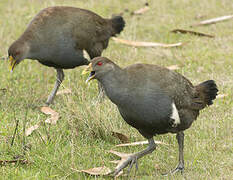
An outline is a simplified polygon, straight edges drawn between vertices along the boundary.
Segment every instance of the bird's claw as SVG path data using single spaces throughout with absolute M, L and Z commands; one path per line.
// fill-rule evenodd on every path
M 138 169 L 137 158 L 138 157 L 136 157 L 132 159 L 130 165 L 128 169 L 128 177 L 129 175 L 131 170 L 134 164 L 135 164 L 135 169 L 136 167 L 135 174 Z
M 174 174 L 178 172 L 181 172 L 182 175 L 184 171 L 184 166 L 181 164 L 179 164 L 175 169 L 170 171 L 170 172 L 162 174 L 164 176 L 166 176 L 170 174 Z
M 122 170 L 130 164 L 129 168 L 128 169 L 128 177 L 129 175 L 129 174 L 134 164 L 136 164 L 136 170 L 138 169 L 137 162 L 137 156 L 131 155 L 133 156 L 128 157 L 122 164 L 115 169 L 112 173 L 114 177 L 118 175 Z

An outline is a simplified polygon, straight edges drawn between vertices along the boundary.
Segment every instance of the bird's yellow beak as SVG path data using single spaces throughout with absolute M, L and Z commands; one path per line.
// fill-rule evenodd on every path
M 10 63 L 9 68 L 12 72 L 16 64 L 16 60 L 11 56 L 9 58 Z
M 86 79 L 86 83 L 87 83 L 95 77 L 95 72 L 94 72 L 92 67 L 92 63 L 90 63 L 87 68 L 82 71 L 82 75 L 86 74 L 90 72 L 90 74 L 88 78 Z

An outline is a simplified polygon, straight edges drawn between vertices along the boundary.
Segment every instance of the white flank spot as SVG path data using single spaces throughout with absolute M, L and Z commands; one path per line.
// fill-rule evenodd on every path
M 170 118 L 176 120 L 174 122 L 174 126 L 177 126 L 177 124 L 180 124 L 180 120 L 178 112 L 176 107 L 173 101 L 172 106 L 172 114 Z

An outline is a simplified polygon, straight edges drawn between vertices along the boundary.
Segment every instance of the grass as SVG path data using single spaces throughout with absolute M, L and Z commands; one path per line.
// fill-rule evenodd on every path
M 189 35 L 173 34 L 168 31 L 177 28 L 190 29 L 189 25 L 205 19 L 232 14 L 232 2 L 225 0 L 220 1 L 216 0 L 202 1 L 181 0 L 171 1 L 158 0 L 149 2 L 151 10 L 141 16 L 131 16 L 125 13 L 126 27 L 119 37 L 130 40 L 151 41 L 169 43 L 188 42 L 184 47 L 168 49 L 156 48 L 137 48 L 129 47 L 110 41 L 108 49 L 104 51 L 103 55 L 113 60 L 119 65 L 124 66 L 138 62 L 155 64 L 166 66 L 177 64 L 181 67 L 178 71 L 196 84 L 209 79 L 216 80 L 221 94 L 228 94 L 227 97 L 215 100 L 212 106 L 202 111 L 197 121 L 193 123 L 192 127 L 185 131 L 185 144 L 184 155 L 186 168 L 184 175 L 178 174 L 164 178 L 161 174 L 175 167 L 178 161 L 178 147 L 174 135 L 170 134 L 155 137 L 155 139 L 167 142 L 169 146 L 161 145 L 151 154 L 139 160 L 139 170 L 135 179 L 231 179 L 233 175 L 232 115 L 233 111 L 233 50 L 233 20 L 211 25 L 192 28 L 194 30 L 216 35 L 214 39 Z M 83 67 L 65 71 L 65 81 L 60 89 L 68 88 L 72 89 L 72 94 L 56 96 L 55 103 L 50 107 L 59 112 L 61 116 L 56 126 L 43 125 L 29 137 L 25 137 L 24 129 L 44 120 L 48 117 L 41 113 L 40 109 L 53 87 L 55 80 L 55 70 L 44 66 L 35 61 L 25 60 L 15 69 L 14 73 L 10 73 L 8 69 L 8 62 L 1 61 L 0 66 L 0 89 L 5 87 L 6 91 L 0 90 L 0 160 L 9 160 L 19 155 L 29 160 L 30 164 L 23 165 L 19 164 L 8 164 L 0 167 L 0 179 L 95 179 L 95 178 L 75 171 L 74 169 L 86 169 L 104 165 L 115 168 L 109 161 L 117 158 L 106 151 L 113 148 L 115 144 L 121 143 L 118 139 L 111 136 L 111 131 L 117 131 L 129 136 L 131 142 L 144 139 L 138 132 L 123 121 L 114 105 L 107 98 L 100 104 L 97 99 L 97 86 L 95 81 L 86 86 L 84 77 L 80 75 Z M 0 49 L 1 55 L 6 55 L 9 46 L 24 30 L 27 24 L 40 9 L 53 5 L 67 5 L 85 8 L 93 11 L 106 18 L 123 11 L 127 7 L 130 11 L 141 8 L 145 1 L 113 1 L 95 0 L 81 1 L 49 0 L 45 1 L 27 0 L 0 0 L 0 36 L 1 40 Z M 146 147 L 140 147 L 117 148 L 113 149 L 124 152 L 136 152 Z M 10 146 L 17 120 L 19 123 L 13 147 Z

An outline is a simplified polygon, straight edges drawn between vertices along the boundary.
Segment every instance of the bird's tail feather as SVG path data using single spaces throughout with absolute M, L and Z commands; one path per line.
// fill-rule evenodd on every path
M 196 104 L 200 104 L 202 106 L 200 106 L 201 108 L 199 109 L 203 109 L 203 108 L 208 105 L 212 105 L 213 104 L 213 100 L 216 98 L 218 90 L 215 81 L 211 80 L 206 80 L 208 81 L 203 82 L 196 86 L 195 87 L 197 94 L 197 96 L 195 102 Z
M 115 36 L 115 35 L 120 33 L 124 28 L 125 26 L 125 22 L 122 16 L 115 16 L 110 19 L 112 23 L 113 30 L 114 32 L 113 31 L 113 36 Z

